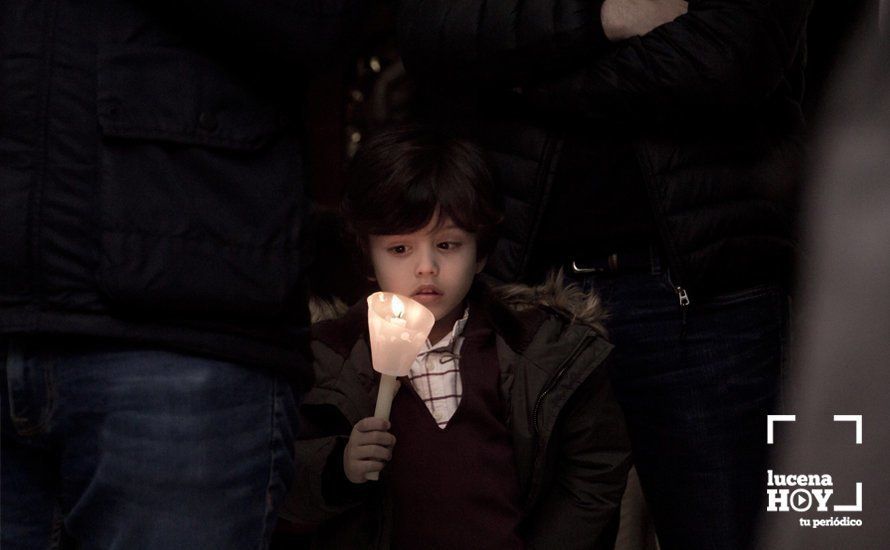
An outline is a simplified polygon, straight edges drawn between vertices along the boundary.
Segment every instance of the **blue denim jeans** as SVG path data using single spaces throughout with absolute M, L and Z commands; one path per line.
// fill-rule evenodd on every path
M 51 339 L 11 339 L 5 354 L 1 349 L 2 383 L 2 546 L 3 550 L 53 548 L 61 538 L 75 541 L 79 548 L 250 549 L 267 547 L 276 518 L 276 510 L 293 478 L 294 400 L 290 386 L 268 373 L 231 363 L 155 349 L 140 349 L 100 344 L 76 345 Z
M 690 304 L 684 312 L 667 274 L 654 261 L 651 273 L 595 275 L 575 279 L 584 286 L 600 293 L 609 315 L 606 326 L 615 348 L 610 361 L 610 372 L 616 395 L 626 415 L 637 469 L 663 550 L 740 549 L 750 545 L 755 521 L 764 499 L 767 453 L 765 416 L 773 411 L 780 389 L 780 375 L 786 335 L 788 303 L 784 290 L 769 284 L 707 299 L 690 294 Z

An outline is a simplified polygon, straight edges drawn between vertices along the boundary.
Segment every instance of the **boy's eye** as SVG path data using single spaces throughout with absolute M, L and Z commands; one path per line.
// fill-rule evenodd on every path
M 404 245 L 397 245 L 388 248 L 388 251 L 394 254 L 404 254 L 406 251 L 406 246 Z
M 447 242 L 442 242 L 438 244 L 438 248 L 445 250 L 455 249 L 459 247 L 462 243 L 455 241 L 445 241 Z

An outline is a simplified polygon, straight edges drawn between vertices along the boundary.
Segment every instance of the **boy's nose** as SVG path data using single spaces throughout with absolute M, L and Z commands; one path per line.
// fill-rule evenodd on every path
M 432 254 L 428 253 L 421 253 L 418 258 L 418 262 L 416 268 L 416 275 L 419 276 L 435 275 L 438 271 L 438 266 Z

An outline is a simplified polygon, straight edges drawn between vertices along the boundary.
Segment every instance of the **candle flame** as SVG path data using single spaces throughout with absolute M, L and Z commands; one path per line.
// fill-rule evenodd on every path
M 394 317 L 403 318 L 405 310 L 403 302 L 396 296 L 393 296 L 392 300 L 391 307 Z

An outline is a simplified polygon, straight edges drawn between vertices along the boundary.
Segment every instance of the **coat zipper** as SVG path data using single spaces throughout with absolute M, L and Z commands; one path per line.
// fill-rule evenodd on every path
M 534 462 L 532 469 L 529 491 L 523 508 L 528 509 L 532 503 L 536 501 L 538 497 L 539 490 L 535 488 L 536 480 L 539 476 L 541 468 L 538 463 L 543 459 L 541 454 L 542 450 L 538 422 L 540 409 L 543 402 L 546 397 L 565 375 L 571 365 L 584 349 L 593 337 L 588 333 L 581 340 L 566 359 L 559 366 L 556 373 L 545 385 L 537 397 L 532 412 L 532 424 L 534 439 L 536 446 Z
M 656 201 L 656 194 L 651 172 L 644 173 L 643 167 L 652 168 L 651 164 L 645 157 L 646 153 L 642 149 L 649 146 L 643 143 L 634 146 L 640 177 L 643 181 L 650 208 L 654 216 L 658 232 L 660 236 L 668 262 L 668 280 L 678 297 L 681 310 L 682 320 L 681 336 L 685 338 L 686 328 L 686 319 L 688 307 L 691 303 L 686 289 L 680 284 L 675 284 L 671 279 L 670 275 L 672 270 L 683 278 L 680 269 L 681 263 L 678 256 L 673 248 L 671 239 L 669 239 L 670 233 L 666 219 L 666 214 L 660 203 Z
M 537 397 L 533 408 L 532 417 L 532 423 L 535 437 L 537 438 L 539 434 L 538 417 L 540 408 L 545 398 L 558 383 L 565 374 L 571 365 L 592 337 L 588 334 L 578 343 L 571 353 L 560 365 L 556 373 L 547 383 Z
M 686 320 L 686 313 L 691 302 L 690 301 L 687 291 L 681 286 L 676 286 L 675 291 L 678 296 L 683 318 L 683 323 L 685 326 Z
M 678 297 L 681 313 L 682 320 L 681 327 L 681 339 L 685 339 L 686 334 L 687 314 L 691 302 L 688 294 L 685 288 L 680 285 L 674 283 L 671 278 L 670 271 L 668 271 L 668 281 L 673 288 Z

